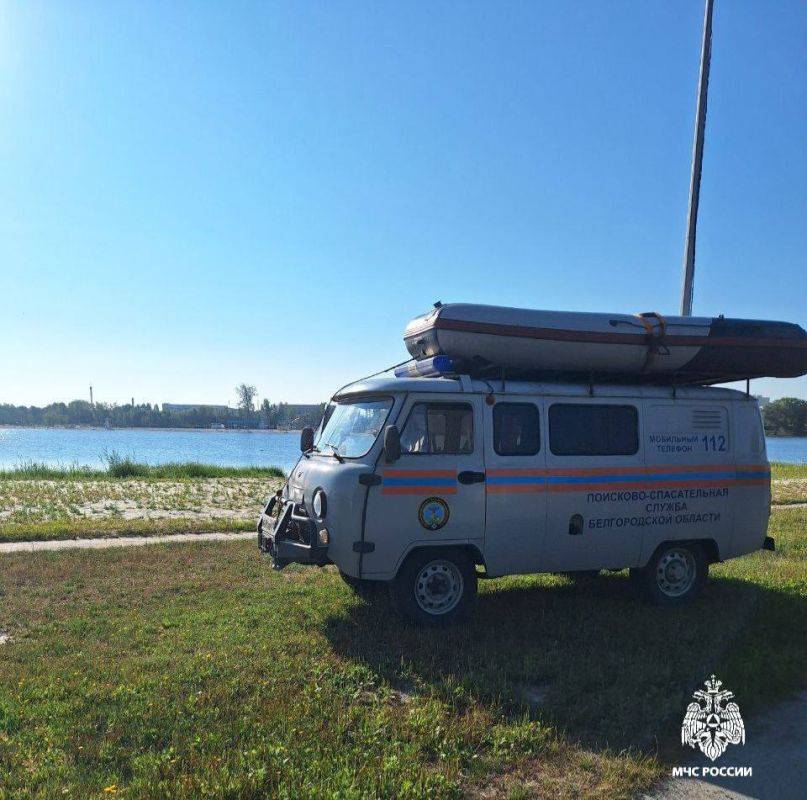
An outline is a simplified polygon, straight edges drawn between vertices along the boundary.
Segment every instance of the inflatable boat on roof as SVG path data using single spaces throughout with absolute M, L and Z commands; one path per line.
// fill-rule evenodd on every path
M 436 304 L 432 310 L 411 320 L 403 334 L 408 351 L 418 361 L 446 355 L 457 370 L 481 374 L 503 369 L 519 374 L 552 373 L 608 374 L 647 382 L 716 383 L 756 377 L 796 377 L 807 373 L 807 333 L 800 325 L 784 322 L 724 318 L 663 316 L 653 311 L 636 315 L 548 311 L 468 304 Z

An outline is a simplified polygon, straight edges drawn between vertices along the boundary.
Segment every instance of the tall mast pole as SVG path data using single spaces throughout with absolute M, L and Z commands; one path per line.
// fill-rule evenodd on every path
M 705 7 L 696 117 L 695 136 L 694 140 L 686 238 L 681 308 L 681 316 L 692 316 L 694 272 L 695 266 L 696 234 L 705 132 L 711 51 L 713 0 L 706 0 Z

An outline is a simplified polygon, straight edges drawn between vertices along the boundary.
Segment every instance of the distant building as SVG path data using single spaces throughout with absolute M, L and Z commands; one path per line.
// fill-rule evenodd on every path
M 753 395 L 758 402 L 760 408 L 763 408 L 768 405 L 771 401 L 770 397 L 757 395 Z
M 232 409 L 225 405 L 199 404 L 188 404 L 162 403 L 162 411 L 167 412 L 180 413 L 192 411 L 204 411 L 221 415 L 228 415 L 236 413 L 236 409 Z
M 252 421 L 245 419 L 234 417 L 232 417 L 226 420 L 225 425 L 226 429 L 252 429 L 257 426 Z

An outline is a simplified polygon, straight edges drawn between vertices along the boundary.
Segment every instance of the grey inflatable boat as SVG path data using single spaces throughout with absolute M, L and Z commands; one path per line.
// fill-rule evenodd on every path
M 655 312 L 634 315 L 548 311 L 468 304 L 436 304 L 432 310 L 411 320 L 404 333 L 405 344 L 415 360 L 448 355 L 459 370 L 480 373 L 505 369 L 517 373 L 549 373 L 616 374 L 640 380 L 706 384 L 756 377 L 796 377 L 807 373 L 807 333 L 801 326 L 785 322 L 703 317 L 665 317 Z

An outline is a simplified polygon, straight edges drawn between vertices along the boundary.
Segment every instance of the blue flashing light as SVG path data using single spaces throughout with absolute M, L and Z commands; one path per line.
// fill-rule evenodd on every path
M 412 377 L 438 377 L 449 374 L 453 374 L 455 372 L 453 360 L 448 356 L 442 355 L 432 357 L 410 362 L 402 366 L 396 368 L 394 372 L 395 376 L 399 378 Z

